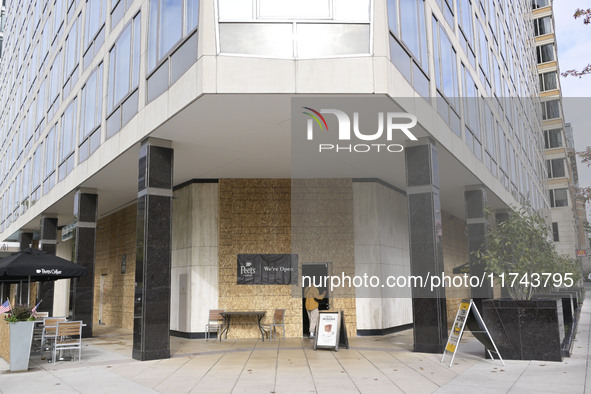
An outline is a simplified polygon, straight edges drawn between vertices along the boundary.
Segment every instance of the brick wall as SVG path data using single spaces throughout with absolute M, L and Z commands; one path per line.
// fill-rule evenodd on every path
M 100 290 L 101 276 L 105 274 L 104 280 L 102 322 L 108 326 L 119 327 L 132 330 L 133 326 L 134 295 L 135 285 L 136 228 L 137 214 L 137 205 L 133 204 L 125 208 L 99 220 L 97 224 L 96 243 L 94 296 L 94 303 L 93 314 L 94 324 L 98 324 L 99 316 Z M 121 274 L 122 259 L 126 254 L 126 274 Z

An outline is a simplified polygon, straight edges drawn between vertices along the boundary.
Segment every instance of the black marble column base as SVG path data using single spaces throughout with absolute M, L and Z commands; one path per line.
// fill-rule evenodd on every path
M 164 359 L 170 358 L 170 350 L 164 349 L 149 350 L 141 351 L 133 348 L 132 354 L 132 358 L 136 360 L 142 361 L 146 361 Z

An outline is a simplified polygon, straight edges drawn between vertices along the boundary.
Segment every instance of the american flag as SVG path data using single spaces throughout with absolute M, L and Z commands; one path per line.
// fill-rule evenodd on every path
M 8 298 L 0 307 L 0 313 L 4 313 L 10 311 L 11 309 L 10 304 Z
M 37 317 L 36 315 L 36 311 L 39 305 L 41 304 L 42 300 L 40 300 L 38 304 L 31 310 L 33 316 L 36 317 Z

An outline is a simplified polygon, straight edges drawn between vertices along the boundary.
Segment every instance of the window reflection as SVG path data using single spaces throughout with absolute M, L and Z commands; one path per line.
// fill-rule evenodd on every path
M 218 0 L 219 10 L 219 40 L 221 53 L 239 54 L 285 58 L 314 58 L 330 56 L 341 56 L 365 54 L 370 53 L 370 0 L 364 0 L 243 0 Z M 335 22 L 345 23 L 326 23 L 326 19 Z

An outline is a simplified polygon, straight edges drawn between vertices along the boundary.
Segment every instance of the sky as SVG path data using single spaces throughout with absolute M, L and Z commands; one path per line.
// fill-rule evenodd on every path
M 561 72 L 571 69 L 581 69 L 591 62 L 591 24 L 584 25 L 581 18 L 574 20 L 573 15 L 577 8 L 591 9 L 591 0 L 554 0 L 553 5 L 555 20 L 559 66 Z M 576 77 L 561 77 L 561 83 L 565 121 L 572 124 L 574 132 L 575 150 L 580 151 L 591 144 L 591 73 L 580 78 Z M 578 160 L 579 183 L 580 187 L 591 186 L 591 169 Z

